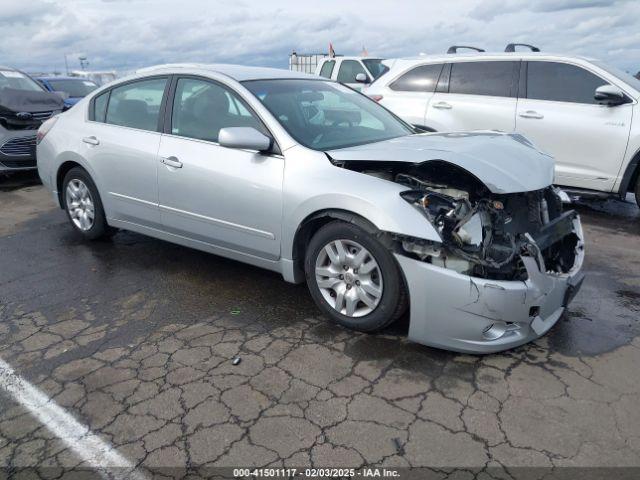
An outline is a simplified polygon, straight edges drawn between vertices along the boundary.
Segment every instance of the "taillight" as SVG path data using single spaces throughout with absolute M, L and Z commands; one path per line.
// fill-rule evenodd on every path
M 57 121 L 57 116 L 55 116 L 42 123 L 37 132 L 36 139 L 36 144 L 40 144 L 40 143 L 51 129 Z
M 374 101 L 379 102 L 383 99 L 383 95 L 373 94 L 368 96 L 370 96 Z

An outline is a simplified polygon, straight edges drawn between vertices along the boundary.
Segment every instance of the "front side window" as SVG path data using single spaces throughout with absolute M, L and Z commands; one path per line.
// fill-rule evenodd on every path
M 449 81 L 449 93 L 480 95 L 507 97 L 511 96 L 513 82 L 518 62 L 506 61 L 483 61 L 481 62 L 456 62 L 451 64 L 451 71 Z
M 389 70 L 387 66 L 382 63 L 384 61 L 381 59 L 364 59 L 363 62 L 366 67 L 372 75 L 374 80 L 378 78 Z
M 167 80 L 166 78 L 157 78 L 129 83 L 112 89 L 109 100 L 106 115 L 106 123 L 111 124 L 151 131 L 157 131 L 161 104 Z
M 220 129 L 228 127 L 252 127 L 269 136 L 268 132 L 262 123 L 251 111 L 249 106 L 233 91 L 217 83 L 199 79 L 181 78 L 177 83 L 172 112 L 171 134 L 202 140 L 217 142 Z
M 598 104 L 594 97 L 596 88 L 609 83 L 599 77 L 577 66 L 562 63 L 530 61 L 527 66 L 527 98 L 533 99 L 589 104 Z
M 315 80 L 260 80 L 258 81 L 246 81 L 242 84 L 255 95 L 295 140 L 306 147 L 317 150 L 328 150 L 381 141 L 412 134 L 412 129 L 374 101 L 363 95 L 335 82 Z
M 356 78 L 357 74 L 362 73 L 368 77 L 365 71 L 363 66 L 358 61 L 352 60 L 343 60 L 341 63 L 337 78 L 337 81 L 343 83 L 357 83 Z
M 329 61 L 325 61 L 322 66 L 320 72 L 320 76 L 322 76 L 326 78 L 331 78 L 331 77 L 335 63 L 335 61 L 331 60 Z
M 434 92 L 443 66 L 442 64 L 432 64 L 430 65 L 424 65 L 414 68 L 401 76 L 390 85 L 390 89 L 397 91 L 424 92 Z

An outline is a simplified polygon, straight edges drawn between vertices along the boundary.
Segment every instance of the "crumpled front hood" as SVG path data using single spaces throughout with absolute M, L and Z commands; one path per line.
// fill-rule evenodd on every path
M 0 89 L 0 107 L 17 112 L 38 112 L 58 110 L 62 110 L 63 106 L 63 100 L 59 95 L 45 91 L 31 91 L 9 88 L 5 87 Z
M 375 143 L 329 151 L 327 153 L 332 159 L 340 161 L 378 161 L 411 163 L 418 164 L 434 160 L 442 160 L 456 165 L 466 170 L 483 182 L 491 192 L 501 194 L 538 190 L 552 185 L 554 174 L 554 158 L 539 151 L 522 135 L 483 131 L 481 132 L 416 134 Z

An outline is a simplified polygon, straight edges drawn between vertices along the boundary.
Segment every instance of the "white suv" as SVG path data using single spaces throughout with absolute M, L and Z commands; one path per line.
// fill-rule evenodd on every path
M 387 71 L 388 67 L 383 64 L 384 59 L 371 57 L 342 57 L 329 57 L 322 59 L 316 68 L 315 74 L 330 79 L 335 80 L 357 90 L 361 90 L 365 85 L 369 85 Z
M 624 199 L 628 191 L 635 192 L 636 200 L 640 206 L 640 109 L 638 102 L 640 95 L 640 80 L 596 60 L 581 57 L 530 52 L 515 52 L 511 44 L 505 53 L 473 53 L 426 56 L 395 60 L 387 71 L 364 92 L 408 122 L 427 131 L 495 130 L 520 133 L 542 150 L 556 158 L 555 183 L 584 194 L 616 194 Z

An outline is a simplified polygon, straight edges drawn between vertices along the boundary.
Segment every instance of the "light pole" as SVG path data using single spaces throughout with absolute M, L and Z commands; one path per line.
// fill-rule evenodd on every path
M 88 61 L 86 56 L 82 55 L 78 57 L 78 59 L 80 63 L 81 68 L 83 71 L 88 64 L 89 66 L 89 61 Z

